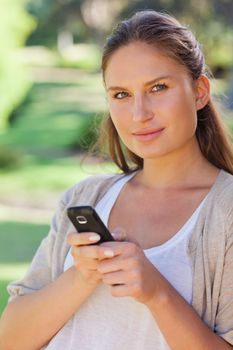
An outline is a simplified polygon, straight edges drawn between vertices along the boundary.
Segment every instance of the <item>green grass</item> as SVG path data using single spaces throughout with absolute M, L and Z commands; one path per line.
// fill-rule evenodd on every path
M 12 123 L 11 127 L 0 133 L 0 146 L 9 146 L 30 155 L 38 156 L 40 158 L 53 158 L 67 153 L 75 142 L 82 137 L 83 124 L 96 117 L 104 114 L 106 107 L 101 79 L 99 74 L 87 75 L 80 76 L 76 83 L 65 83 L 61 82 L 53 83 L 35 83 L 32 88 L 24 104 L 16 111 L 12 117 Z
M 38 245 L 41 240 L 48 232 L 48 225 L 44 224 L 38 224 L 27 222 L 18 222 L 0 221 L 0 239 L 1 243 L 0 248 L 0 264 L 13 263 L 19 262 L 24 263 L 30 261 Z
M 9 296 L 6 289 L 7 284 L 11 281 L 8 279 L 2 279 L 0 276 L 0 317 L 7 303 Z M 2 270 L 2 265 L 1 268 Z
M 35 224 L 27 222 L 20 222 L 0 221 L 0 296 L 0 315 L 6 304 L 8 298 L 8 294 L 6 290 L 6 287 L 9 282 L 15 280 L 22 278 L 33 256 L 41 241 L 48 231 L 49 227 L 47 224 Z

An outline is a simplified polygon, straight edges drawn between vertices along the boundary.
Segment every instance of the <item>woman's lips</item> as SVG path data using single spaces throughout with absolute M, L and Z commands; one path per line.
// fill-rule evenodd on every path
M 150 141 L 160 136 L 164 128 L 159 128 L 161 129 L 142 130 L 134 132 L 133 133 L 133 134 L 138 141 Z

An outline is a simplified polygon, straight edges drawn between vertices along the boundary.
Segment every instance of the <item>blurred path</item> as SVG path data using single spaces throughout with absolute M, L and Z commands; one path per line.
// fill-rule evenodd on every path
M 82 78 L 90 76 L 90 74 L 82 70 L 66 68 L 44 67 L 32 67 L 34 68 L 30 68 L 31 77 L 34 82 L 65 82 L 63 83 L 72 82 L 77 83 L 81 77 Z
M 9 206 L 0 204 L 0 221 L 12 221 L 38 223 L 42 223 L 49 224 L 53 215 L 54 211 L 47 209 L 40 209 L 25 207 L 21 207 Z

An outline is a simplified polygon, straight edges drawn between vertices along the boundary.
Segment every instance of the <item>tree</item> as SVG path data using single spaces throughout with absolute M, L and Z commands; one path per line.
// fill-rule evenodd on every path
M 0 14 L 1 18 L 0 23 L 0 39 L 1 45 L 0 68 L 0 128 L 3 128 L 7 123 L 7 119 L 11 112 L 24 96 L 29 83 L 26 80 L 25 73 L 20 63 L 20 59 L 15 50 L 22 47 L 26 38 L 33 26 L 33 21 L 27 14 L 24 8 L 25 4 L 25 0 L 1 0 L 0 5 Z
M 36 29 L 31 35 L 28 40 L 28 45 L 39 45 L 43 44 L 52 47 L 56 45 L 57 41 L 57 37 L 60 32 L 69 32 L 74 36 L 75 40 L 80 42 L 87 41 L 102 43 L 105 36 L 114 23 L 117 16 L 128 3 L 128 0 L 62 0 L 42 0 L 38 2 L 30 0 L 28 4 L 28 11 L 38 20 L 38 25 Z

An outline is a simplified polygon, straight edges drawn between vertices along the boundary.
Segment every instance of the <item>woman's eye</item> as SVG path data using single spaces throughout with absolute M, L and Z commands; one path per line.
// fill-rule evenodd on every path
M 163 90 L 167 88 L 167 85 L 163 83 L 159 83 L 161 84 L 157 84 L 153 86 L 152 91 L 159 91 Z
M 121 91 L 117 93 L 114 95 L 114 98 L 118 99 L 122 99 L 128 96 L 128 93 L 123 91 Z

